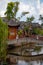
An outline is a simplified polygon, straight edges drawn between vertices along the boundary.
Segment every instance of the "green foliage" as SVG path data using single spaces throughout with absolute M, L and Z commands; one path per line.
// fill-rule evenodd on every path
M 37 28 L 33 28 L 33 33 L 35 33 L 37 35 L 43 35 L 43 29 Z
M 40 14 L 39 20 L 41 20 L 43 24 L 43 17 L 42 15 L 41 15 Z
M 43 29 L 41 30 L 40 31 L 40 35 L 43 35 Z
M 33 33 L 37 34 L 38 36 L 40 33 L 40 29 L 38 28 L 33 28 Z
M 29 27 L 28 26 L 24 26 L 25 37 L 26 36 L 28 36 L 29 31 Z
M 41 14 L 39 20 L 43 20 L 43 16 Z
M 24 29 L 27 33 L 29 29 L 29 27 L 27 26 L 25 26 Z
M 6 55 L 7 51 L 6 50 L 7 46 L 7 42 L 8 32 L 8 28 L 7 24 L 3 22 L 1 18 L 0 19 L 0 59 L 5 60 L 6 59 Z
M 21 35 L 23 31 L 21 30 L 19 30 L 18 33 L 19 37 Z
M 43 23 L 40 25 L 43 26 Z
M 7 10 L 5 13 L 6 17 L 7 15 L 8 20 L 14 17 L 14 11 L 13 13 L 14 4 L 15 3 L 12 2 L 8 3 Z
M 17 6 L 19 6 L 19 2 L 14 2 L 14 6 L 15 4 L 14 9 L 14 14 L 15 18 L 18 11 L 19 7 Z
M 29 18 L 28 16 L 26 21 L 28 22 L 32 22 L 34 19 L 33 15 L 32 17 Z
M 16 15 L 19 9 L 19 2 L 11 2 L 9 3 L 8 3 L 6 12 L 5 13 L 5 14 L 7 17 L 9 21 L 11 18 L 16 18 Z M 19 20 L 24 16 L 30 12 L 22 12 L 21 16 L 17 18 Z
M 9 3 L 8 3 L 6 12 L 5 13 L 5 14 L 7 17 L 9 21 L 10 19 L 16 17 L 16 12 L 17 14 L 19 2 L 11 2 Z

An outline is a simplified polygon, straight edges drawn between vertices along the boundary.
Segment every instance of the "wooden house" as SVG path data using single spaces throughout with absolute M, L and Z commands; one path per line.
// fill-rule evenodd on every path
M 13 19 L 9 20 L 5 17 L 2 17 L 3 21 L 8 24 L 8 40 L 12 40 L 16 39 L 17 34 L 19 25 L 20 25 L 18 21 L 17 23 L 17 19 Z
M 6 18 L 4 17 L 2 18 L 4 22 L 7 22 L 8 26 L 8 31 L 9 33 L 8 38 L 9 40 L 13 40 L 17 38 L 16 37 L 18 32 L 18 30 L 23 30 L 23 33 L 24 31 L 24 26 L 28 26 L 29 28 L 29 32 L 31 32 L 32 32 L 32 29 L 35 28 L 41 28 L 41 25 L 37 23 L 33 23 L 21 21 L 22 22 L 18 21 L 16 20 L 18 19 L 13 19 L 9 20 Z M 24 33 L 20 36 L 22 37 L 25 37 L 25 34 Z M 29 33 L 28 37 L 30 34 L 31 33 Z M 33 37 L 33 36 L 32 35 L 32 37 Z
M 21 25 L 19 23 L 14 21 L 15 20 L 10 20 L 8 23 L 8 30 L 9 32 L 8 39 L 13 40 L 11 39 L 16 39 L 17 34 L 19 25 Z

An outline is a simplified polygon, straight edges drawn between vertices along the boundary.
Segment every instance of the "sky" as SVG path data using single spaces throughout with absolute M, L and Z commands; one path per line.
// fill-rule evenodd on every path
M 19 6 L 19 10 L 17 14 L 17 17 L 19 17 L 23 11 L 29 12 L 29 14 L 25 16 L 20 20 L 24 21 L 23 20 L 25 21 L 27 17 L 29 17 L 34 16 L 35 18 L 35 20 L 33 21 L 41 23 L 41 21 L 38 21 L 39 15 L 42 14 L 43 16 L 43 0 L 0 0 L 0 16 L 4 17 L 5 16 L 4 13 L 6 10 L 6 9 L 8 2 L 14 1 L 12 2 L 19 1 L 20 2 Z

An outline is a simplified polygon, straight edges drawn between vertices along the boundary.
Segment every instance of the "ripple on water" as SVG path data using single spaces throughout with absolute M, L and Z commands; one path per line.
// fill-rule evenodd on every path
M 28 62 L 22 61 L 19 60 L 17 64 L 18 65 L 43 65 L 43 61 L 42 63 L 39 61 L 32 61 Z

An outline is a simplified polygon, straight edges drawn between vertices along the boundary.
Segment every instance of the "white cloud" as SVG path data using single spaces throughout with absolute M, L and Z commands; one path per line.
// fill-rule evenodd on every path
M 37 8 L 40 9 L 40 0 L 37 0 Z
M 24 2 L 20 2 L 19 9 L 20 12 L 27 11 L 29 10 L 29 5 L 27 4 L 22 3 Z
M 0 0 L 0 16 L 4 16 L 4 12 L 6 11 L 7 3 L 13 0 Z
M 21 12 L 26 11 L 27 12 L 28 10 L 29 14 L 27 16 L 26 14 L 26 18 L 28 16 L 34 15 L 36 17 L 37 16 L 37 12 L 35 6 L 34 6 L 30 4 L 26 4 L 22 2 L 20 2 L 18 15 L 22 14 L 21 13 Z
M 0 14 L 1 17 L 5 17 L 4 16 L 5 11 L 1 11 Z
M 19 13 L 23 12 L 24 11 L 29 11 L 30 13 L 30 15 L 35 14 L 36 14 L 35 8 L 36 7 L 31 5 L 33 4 L 25 4 L 24 2 L 20 2 L 19 9 Z M 0 3 L 1 8 L 0 9 L 1 13 L 4 13 L 5 9 L 6 11 L 7 3 L 13 0 L 1 0 L 1 5 Z M 2 4 L 3 4 L 3 5 L 2 6 Z M 2 15 L 3 17 L 3 14 Z
M 0 3 L 0 10 L 5 9 L 7 7 L 7 3 L 13 0 L 1 0 Z
M 41 13 L 43 16 L 43 3 L 41 3 L 40 11 L 40 15 Z
M 28 12 L 26 11 L 30 12 L 28 15 L 27 14 L 25 18 L 30 16 L 33 15 L 34 15 L 37 20 L 39 16 L 39 14 L 43 14 L 43 3 L 40 4 L 40 0 L 33 0 L 33 3 L 32 1 L 31 3 L 32 0 L 28 0 L 29 3 L 30 1 L 30 4 L 28 3 L 29 4 L 25 3 L 25 2 L 25 0 L 24 1 L 24 2 L 21 2 L 20 3 L 19 7 L 19 11 L 17 15 L 18 16 L 19 16 L 22 14 L 20 13 L 24 11 Z M 4 12 L 6 11 L 7 3 L 11 1 L 13 0 L 10 0 L 0 0 L 0 15 L 3 16 L 4 16 Z M 14 0 L 12 1 L 16 1 Z M 24 21 L 24 18 L 23 19 Z
M 29 4 L 26 4 L 22 2 L 20 2 L 19 9 L 18 13 L 19 12 L 20 13 L 24 11 L 25 12 L 29 12 L 32 14 L 34 10 L 35 10 L 35 7 Z M 31 13 L 31 12 L 32 12 L 32 13 Z

